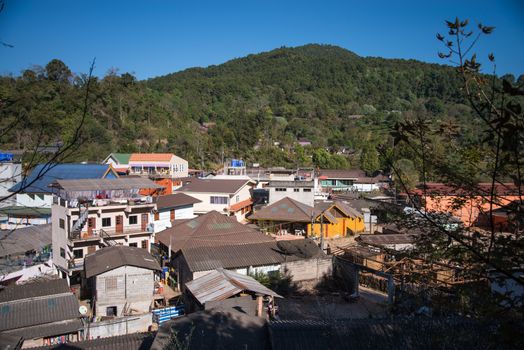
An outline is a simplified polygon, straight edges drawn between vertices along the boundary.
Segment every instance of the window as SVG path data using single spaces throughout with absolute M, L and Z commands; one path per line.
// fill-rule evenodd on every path
M 141 243 L 141 248 L 146 249 L 148 248 L 148 240 L 142 240 Z
M 159 220 L 159 213 L 157 210 L 154 214 L 154 220 L 157 221 Z
M 106 316 L 117 316 L 117 307 L 115 306 L 109 306 L 111 307 L 106 307 Z
M 138 247 L 138 245 L 135 241 L 135 243 L 129 243 L 129 247 Z
M 111 218 L 102 218 L 102 226 L 105 227 L 111 226 Z
M 227 201 L 228 197 L 215 196 L 211 196 L 210 199 L 210 203 L 213 204 L 227 204 Z
M 300 189 L 296 188 L 294 188 L 294 192 L 299 192 Z
M 134 225 L 138 223 L 138 219 L 137 215 L 132 215 L 134 216 L 129 216 L 129 223 L 130 225 Z
M 236 202 L 239 202 L 239 195 L 237 195 L 236 198 Z
M 66 257 L 65 250 L 64 248 L 60 248 L 60 255 L 63 259 L 64 258 Z
M 275 188 L 275 191 L 280 192 L 286 192 L 287 190 L 287 188 Z
M 303 192 L 311 192 L 311 189 L 307 188 L 305 188 L 304 187 Z
M 106 292 L 110 291 L 118 289 L 117 288 L 117 277 L 115 276 L 105 277 L 105 290 Z
M 65 227 L 65 220 L 61 218 L 59 220 L 59 227 L 62 229 L 66 228 Z
M 74 248 L 73 253 L 75 259 L 79 259 L 83 258 L 83 249 L 75 249 Z

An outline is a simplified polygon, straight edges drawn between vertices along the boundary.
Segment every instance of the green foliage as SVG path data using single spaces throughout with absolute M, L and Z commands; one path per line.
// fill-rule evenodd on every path
M 380 164 L 377 150 L 371 145 L 367 145 L 361 152 L 360 161 L 360 168 L 366 172 L 368 176 L 372 176 L 374 173 L 380 169 Z

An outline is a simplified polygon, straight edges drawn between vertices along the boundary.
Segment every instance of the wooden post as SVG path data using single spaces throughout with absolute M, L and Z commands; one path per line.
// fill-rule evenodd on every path
M 257 296 L 257 316 L 259 317 L 263 317 L 263 296 Z

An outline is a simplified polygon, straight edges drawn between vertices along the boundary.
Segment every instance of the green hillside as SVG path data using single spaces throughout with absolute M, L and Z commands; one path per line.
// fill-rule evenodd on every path
M 136 81 L 132 75 L 115 72 L 95 81 L 89 101 L 89 117 L 83 133 L 85 143 L 75 160 L 101 161 L 109 152 L 151 151 L 158 152 L 173 151 L 189 159 L 192 167 L 214 167 L 224 157 L 239 157 L 269 166 L 286 165 L 317 165 L 323 167 L 343 167 L 356 166 L 362 158 L 375 157 L 374 147 L 379 143 L 388 143 L 387 132 L 396 121 L 412 113 L 424 114 L 425 118 L 437 121 L 453 121 L 460 125 L 464 144 L 474 142 L 478 131 L 469 120 L 469 108 L 463 104 L 458 76 L 453 68 L 410 60 L 364 58 L 339 47 L 324 45 L 308 45 L 294 48 L 282 48 L 233 60 L 217 66 L 190 69 L 145 81 Z M 72 74 L 61 61 L 53 60 L 45 67 L 25 71 L 21 77 L 0 77 L 1 118 L 3 126 L 19 118 L 24 128 L 1 135 L 2 148 L 31 148 L 39 137 L 47 144 L 60 140 L 67 140 L 80 117 L 86 76 Z M 311 148 L 294 147 L 297 139 L 309 139 L 313 144 Z

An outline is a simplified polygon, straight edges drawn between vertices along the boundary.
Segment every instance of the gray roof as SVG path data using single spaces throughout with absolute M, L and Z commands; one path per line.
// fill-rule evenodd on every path
M 31 250 L 39 251 L 52 244 L 51 224 L 45 224 L 43 225 L 38 225 L 12 230 L 4 230 L 0 231 L 0 258 L 9 255 L 21 254 Z
M 68 192 L 77 191 L 92 191 L 115 190 L 124 190 L 147 189 L 159 189 L 163 187 L 148 179 L 140 177 L 121 177 L 123 178 L 107 179 L 88 179 L 66 180 L 57 180 L 49 186 L 56 187 Z
M 179 188 L 176 192 L 185 192 L 192 193 L 190 192 L 203 193 L 222 193 L 231 195 L 235 193 L 248 183 L 255 183 L 251 180 L 247 179 L 240 180 L 220 179 L 210 179 L 188 178 L 184 183 L 183 187 Z
M 203 202 L 200 200 L 183 193 L 175 193 L 177 194 L 172 194 L 155 197 L 157 208 L 159 211 L 165 209 L 169 209 L 193 204 Z
M 277 297 L 282 297 L 257 281 L 254 278 L 231 271 L 225 270 L 220 268 L 185 284 L 186 287 L 198 301 L 202 305 L 210 301 L 218 301 L 226 299 L 236 295 L 242 292 L 252 292 L 261 295 L 267 295 Z
M 246 225 L 239 223 L 235 218 L 224 215 L 216 211 L 215 210 L 191 220 L 184 220 L 180 222 L 175 221 L 172 227 L 160 232 L 156 233 L 156 239 L 167 247 L 171 246 L 171 251 L 176 252 L 182 248 L 208 246 L 231 245 L 259 242 L 263 242 L 274 241 L 271 237 L 264 234 Z
M 4 334 L 0 334 L 0 349 L 5 350 L 17 350 L 21 348 L 23 343 L 23 338 L 20 336 Z
M 257 211 L 248 218 L 252 220 L 268 220 L 275 221 L 298 222 L 311 222 L 311 218 L 314 213 L 314 208 L 305 204 L 288 197 L 286 197 L 278 201 Z
M 4 290 L 0 291 L 0 303 L 9 302 L 18 300 L 34 298 L 58 294 L 69 293 L 70 289 L 65 279 L 50 279 L 52 280 L 41 281 L 17 285 L 13 284 L 6 287 Z
M 146 333 L 133 333 L 119 336 L 115 336 L 82 341 L 63 344 L 59 344 L 51 346 L 44 346 L 31 349 L 33 350 L 59 349 L 62 350 L 149 350 L 154 340 L 154 333 Z
M 161 270 L 160 266 L 156 259 L 145 249 L 135 247 L 131 247 L 119 245 L 108 247 L 106 247 L 86 256 L 84 263 L 86 278 L 89 278 L 122 266 L 133 266 L 151 270 Z
M 180 317 L 164 323 L 160 326 L 153 344 L 150 350 L 177 349 L 175 350 L 192 349 L 204 350 L 219 349 L 235 349 L 266 350 L 270 350 L 266 322 L 265 318 L 252 316 L 236 311 L 227 311 L 207 310 L 192 313 L 186 316 Z M 175 336 L 177 341 L 183 347 L 178 347 L 174 340 Z
M 357 237 L 356 240 L 362 243 L 370 245 L 375 245 L 377 246 L 395 244 L 409 244 L 414 243 L 418 239 L 419 235 L 409 234 L 364 234 Z
M 202 247 L 182 249 L 180 254 L 183 256 L 189 268 L 192 272 L 213 270 L 221 268 L 227 269 L 238 268 L 243 268 L 251 266 L 256 266 L 277 265 L 285 262 L 301 260 L 313 258 L 328 258 L 314 242 L 308 239 L 301 240 L 283 241 L 274 241 L 262 243 L 247 243 L 243 245 L 228 245 L 209 247 Z
M 8 331 L 13 335 L 22 335 L 26 338 L 35 338 L 45 336 L 65 334 L 79 329 L 71 329 L 77 327 L 80 315 L 78 310 L 79 304 L 75 296 L 70 291 L 65 280 L 50 280 L 52 281 L 38 282 L 22 285 L 10 286 L 0 293 L 0 332 Z

